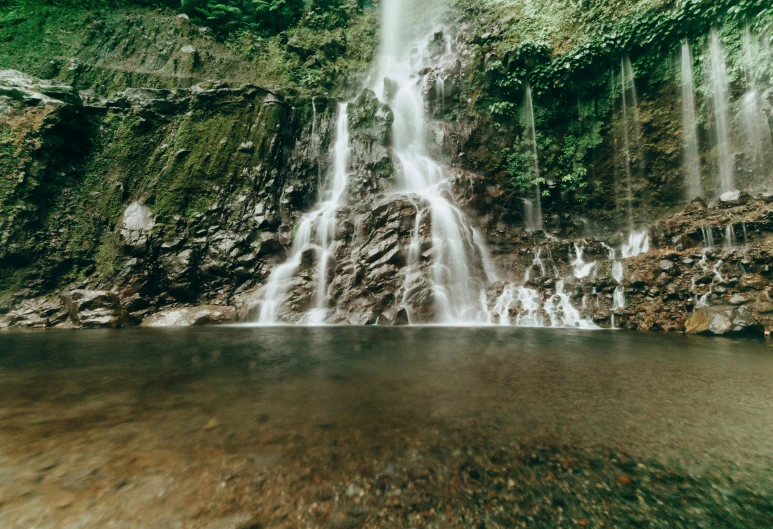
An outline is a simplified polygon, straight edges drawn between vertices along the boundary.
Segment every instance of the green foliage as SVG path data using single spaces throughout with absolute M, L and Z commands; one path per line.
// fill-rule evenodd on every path
M 197 23 L 205 23 L 221 34 L 227 34 L 239 29 L 250 28 L 270 34 L 275 34 L 286 29 L 297 22 L 303 13 L 305 6 L 304 0 L 182 0 L 182 7 Z
M 728 78 L 732 86 L 745 84 L 740 35 L 747 24 L 755 34 L 770 34 L 773 29 L 773 4 L 766 0 L 579 0 L 568 2 L 506 0 L 475 2 L 468 0 L 457 0 L 456 4 L 464 13 L 463 20 L 474 27 L 473 46 L 465 94 L 472 102 L 470 112 L 491 115 L 497 132 L 498 154 L 513 194 L 532 194 L 535 181 L 542 182 L 550 203 L 571 209 L 573 202 L 587 199 L 593 189 L 602 189 L 600 165 L 605 167 L 604 178 L 610 178 L 614 164 L 608 157 L 599 157 L 609 125 L 615 119 L 613 102 L 620 94 L 610 88 L 610 75 L 619 79 L 621 58 L 630 57 L 639 90 L 647 95 L 677 83 L 674 56 L 684 38 L 695 45 L 695 50 L 706 48 L 706 37 L 713 26 L 719 27 L 728 54 Z M 530 136 L 512 116 L 516 115 L 527 83 L 531 85 L 534 99 L 539 172 L 535 172 Z M 751 57 L 759 82 L 772 77 L 773 67 L 766 53 L 760 52 Z M 703 79 L 706 59 L 696 52 L 695 79 Z M 704 102 L 709 95 L 710 86 L 700 86 Z M 509 138 L 509 145 L 502 145 L 502 137 Z

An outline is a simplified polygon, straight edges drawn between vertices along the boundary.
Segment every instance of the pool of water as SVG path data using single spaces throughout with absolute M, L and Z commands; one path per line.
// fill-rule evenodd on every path
M 773 527 L 773 348 L 770 343 L 641 333 L 499 328 L 231 328 L 157 330 L 0 332 L 0 525 L 10 528 L 129 527 L 551 527 L 564 526 L 623 527 Z

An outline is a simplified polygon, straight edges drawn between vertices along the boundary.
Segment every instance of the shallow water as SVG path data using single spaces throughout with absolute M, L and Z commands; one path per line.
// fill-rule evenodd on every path
M 580 518 L 622 527 L 639 514 L 652 528 L 698 503 L 703 516 L 712 516 L 727 503 L 765 502 L 773 474 L 773 348 L 770 343 L 641 333 L 499 328 L 320 328 L 265 327 L 155 330 L 0 332 L 0 525 L 4 527 L 203 527 L 467 527 L 484 517 L 488 527 L 569 523 Z M 705 495 L 657 514 L 641 507 L 641 502 L 667 505 L 671 488 L 651 482 L 668 473 L 697 480 L 688 489 L 724 490 L 721 497 Z M 738 507 L 739 527 L 768 527 L 770 511 L 747 513 Z M 554 505 L 556 494 L 597 481 L 599 486 Z M 524 462 L 526 455 L 545 451 L 545 475 Z M 461 499 L 451 484 L 457 481 L 489 499 L 480 502 L 473 493 Z M 533 507 L 536 490 L 551 501 Z M 635 503 L 629 507 L 623 490 L 630 485 Z M 495 518 L 497 501 L 511 518 Z M 401 479 L 400 495 L 388 495 Z M 686 520 L 699 519 L 687 509 Z M 731 526 L 724 517 L 713 522 Z

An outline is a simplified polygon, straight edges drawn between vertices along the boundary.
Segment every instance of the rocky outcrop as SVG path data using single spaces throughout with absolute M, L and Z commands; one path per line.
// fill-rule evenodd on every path
M 365 89 L 348 108 L 348 124 L 350 136 L 350 182 L 348 191 L 352 203 L 359 203 L 366 206 L 392 187 L 395 168 L 395 163 L 391 151 L 392 124 L 394 120 L 393 113 L 389 105 L 381 102 L 371 90 Z
M 222 83 L 204 83 L 187 90 L 128 90 L 111 99 L 84 94 L 13 71 L 2 75 L 2 92 L 0 178 L 0 292 L 9 294 L 12 311 L 21 310 L 21 303 L 67 287 L 77 276 L 89 278 L 77 287 L 92 290 L 116 289 L 134 324 L 167 305 L 178 303 L 227 303 L 232 295 L 261 284 L 276 261 L 284 257 L 295 220 L 316 200 L 318 179 L 328 165 L 326 153 L 331 138 L 336 106 L 335 101 L 316 99 L 314 114 L 310 100 L 287 101 L 269 91 L 245 85 L 234 89 Z
M 126 314 L 116 293 L 107 291 L 77 289 L 68 292 L 62 293 L 61 298 L 62 304 L 74 325 L 85 328 L 119 328 L 126 322 Z

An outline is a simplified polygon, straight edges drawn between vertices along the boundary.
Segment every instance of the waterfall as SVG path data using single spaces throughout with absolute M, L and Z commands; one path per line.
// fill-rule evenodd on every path
M 690 200 L 703 195 L 700 170 L 699 149 L 697 131 L 696 109 L 693 74 L 693 62 L 689 44 L 686 40 L 682 43 L 680 65 L 681 69 L 682 119 L 684 146 L 684 165 L 686 185 L 686 199 Z
M 574 272 L 574 277 L 581 279 L 587 277 L 596 269 L 596 262 L 586 263 L 583 258 L 583 254 L 584 248 L 574 243 L 575 257 L 572 261 L 571 251 L 569 256 Z
M 729 126 L 730 122 L 729 95 L 729 86 L 727 77 L 725 53 L 716 28 L 711 29 L 709 49 L 711 79 L 713 90 L 713 104 L 715 135 L 717 150 L 721 193 L 735 190 L 734 173 L 734 162 L 731 151 Z
M 736 238 L 734 228 L 732 224 L 728 224 L 725 229 L 725 233 L 723 245 L 725 249 L 733 249 L 736 245 Z
M 307 316 L 309 323 L 322 323 L 326 314 L 327 282 L 327 272 L 329 260 L 333 250 L 335 234 L 335 215 L 343 200 L 348 181 L 349 137 L 347 103 L 342 103 L 338 108 L 335 145 L 333 151 L 333 178 L 328 187 L 320 192 L 321 200 L 316 208 L 302 217 L 293 241 L 292 247 L 287 261 L 273 269 L 266 286 L 257 323 L 269 325 L 278 323 L 280 310 L 284 303 L 291 282 L 299 268 L 304 254 L 308 250 L 316 251 L 317 269 L 317 284 L 315 296 L 315 307 Z
M 383 41 L 376 75 L 372 77 L 372 88 L 381 100 L 389 103 L 394 113 L 393 130 L 393 151 L 399 162 L 400 189 L 396 193 L 418 196 L 425 209 L 418 208 L 415 236 L 411 244 L 411 252 L 420 246 L 418 221 L 428 217 L 431 226 L 432 258 L 430 280 L 436 311 L 436 321 L 442 323 L 483 321 L 488 316 L 484 302 L 486 285 L 492 280 L 491 274 L 494 268 L 482 243 L 482 238 L 454 202 L 451 186 L 443 167 L 430 155 L 428 145 L 428 122 L 423 94 L 417 81 L 423 68 L 436 67 L 454 59 L 450 45 L 446 45 L 443 55 L 439 57 L 427 50 L 428 37 L 418 43 L 404 41 L 400 34 L 400 21 L 405 19 L 407 7 L 403 0 L 384 0 Z M 397 87 L 393 90 L 386 90 L 386 84 Z
M 767 70 L 767 64 L 773 59 L 761 44 L 759 37 L 754 38 L 747 24 L 742 37 L 744 70 L 746 79 L 747 91 L 741 98 L 739 108 L 739 122 L 741 129 L 744 149 L 750 162 L 750 168 L 753 174 L 755 187 L 759 189 L 770 184 L 770 177 L 769 168 L 773 163 L 773 135 L 769 118 L 771 108 L 766 96 L 766 89 L 769 84 L 769 78 L 761 74 Z
M 701 226 L 701 232 L 703 247 L 709 249 L 714 247 L 714 242 L 713 231 L 712 227 L 708 225 L 703 225 L 705 226 Z
M 630 59 L 626 57 L 620 63 L 621 77 L 622 116 L 624 160 L 626 176 L 626 190 L 627 214 L 629 229 L 633 230 L 633 202 L 632 165 L 634 161 L 634 149 L 641 163 L 642 155 L 640 141 L 641 136 L 638 111 L 638 100 L 633 71 Z
M 524 110 L 523 115 L 526 128 L 530 135 L 530 141 L 533 152 L 534 173 L 535 181 L 535 190 L 534 201 L 530 204 L 533 208 L 531 215 L 527 215 L 527 230 L 532 231 L 543 230 L 541 199 L 541 192 L 539 180 L 540 176 L 539 161 L 537 145 L 532 92 L 529 84 L 527 82 L 525 90 Z

